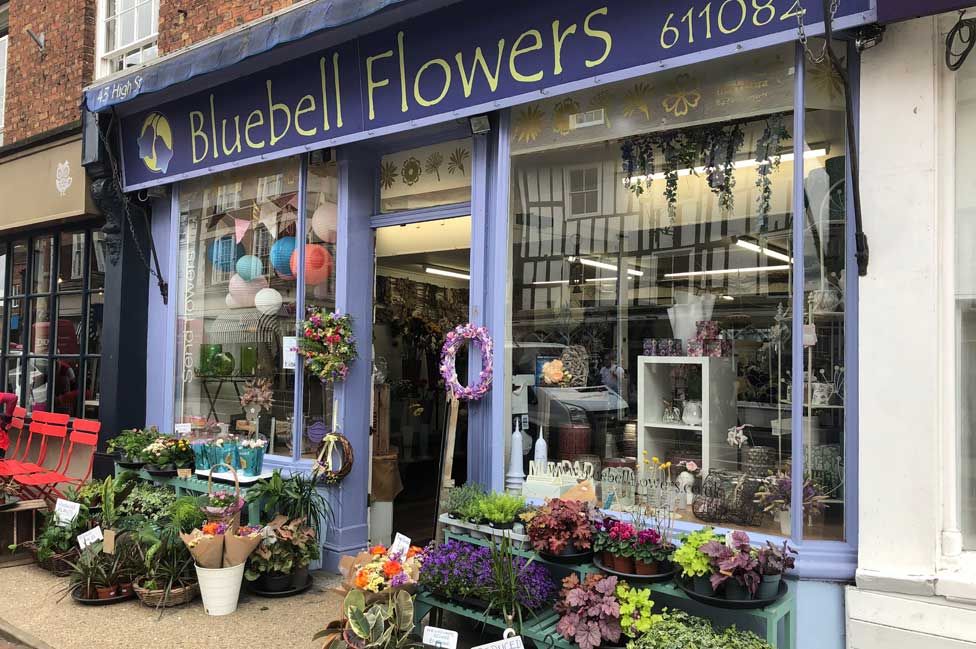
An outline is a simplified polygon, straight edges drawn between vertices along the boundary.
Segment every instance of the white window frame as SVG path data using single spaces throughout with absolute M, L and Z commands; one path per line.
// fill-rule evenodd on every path
M 97 0 L 96 25 L 96 57 L 95 74 L 96 78 L 108 76 L 116 72 L 109 65 L 109 60 L 124 52 L 141 48 L 158 42 L 159 30 L 159 0 L 148 0 L 156 3 L 156 22 L 152 34 L 112 50 L 106 50 L 107 45 L 106 40 L 105 27 L 107 8 L 107 0 Z
M 602 188 L 603 169 L 601 163 L 597 162 L 593 164 L 581 164 L 564 167 L 564 183 L 565 213 L 567 219 L 577 219 L 602 215 L 602 203 L 603 193 Z M 594 168 L 597 173 L 596 185 L 595 189 L 573 192 L 571 188 L 571 179 L 573 171 L 583 171 L 585 180 L 585 172 Z M 596 210 L 589 212 L 574 213 L 572 210 L 572 198 L 573 194 L 586 194 L 593 191 L 596 191 Z

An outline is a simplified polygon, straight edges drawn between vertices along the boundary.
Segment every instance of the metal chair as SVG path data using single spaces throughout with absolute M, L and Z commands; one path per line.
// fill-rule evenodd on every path
M 99 421 L 91 420 L 75 419 L 72 424 L 67 451 L 64 460 L 64 466 L 52 471 L 15 475 L 13 480 L 21 485 L 24 492 L 48 500 L 63 497 L 63 493 L 56 487 L 61 483 L 80 484 L 86 481 L 91 475 L 101 425 Z

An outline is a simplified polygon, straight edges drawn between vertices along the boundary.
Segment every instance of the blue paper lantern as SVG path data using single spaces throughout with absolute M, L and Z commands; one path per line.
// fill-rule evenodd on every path
M 264 268 L 263 264 L 259 258 L 253 255 L 244 255 L 237 260 L 236 265 L 237 274 L 241 276 L 246 281 L 251 281 L 264 274 Z
M 291 271 L 290 264 L 291 257 L 296 245 L 296 241 L 295 237 L 281 237 L 271 247 L 269 256 L 270 262 L 275 271 L 282 277 L 286 279 L 292 279 L 294 276 Z
M 209 257 L 214 268 L 223 272 L 233 272 L 237 261 L 244 253 L 244 249 L 242 245 L 236 243 L 233 236 L 227 235 L 215 240 L 210 244 Z

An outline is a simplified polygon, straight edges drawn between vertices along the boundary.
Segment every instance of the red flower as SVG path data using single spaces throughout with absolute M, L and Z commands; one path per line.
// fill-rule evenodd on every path
M 387 578 L 391 578 L 402 572 L 402 565 L 396 561 L 390 560 L 383 564 L 383 569 L 384 573 Z

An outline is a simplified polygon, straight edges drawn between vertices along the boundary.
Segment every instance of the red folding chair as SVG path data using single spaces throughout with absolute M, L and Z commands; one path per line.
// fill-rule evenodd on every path
M 24 461 L 4 461 L 0 466 L 0 478 L 10 478 L 17 475 L 48 471 L 59 468 L 63 460 L 67 430 L 64 426 L 60 426 L 43 423 L 39 421 L 32 421 L 29 427 L 26 455 Z
M 63 469 L 14 476 L 14 480 L 23 487 L 23 490 L 49 500 L 64 496 L 56 486 L 63 483 L 80 484 L 90 478 L 101 425 L 99 421 L 91 420 L 75 419 L 73 423 Z
M 26 410 L 21 407 L 15 407 L 11 416 L 11 420 L 8 425 L 7 432 L 10 445 L 8 448 L 8 456 L 6 460 L 0 458 L 0 465 L 5 461 L 13 461 L 11 460 L 23 461 L 25 457 L 17 455 L 21 452 L 21 444 L 25 439 L 24 429 L 25 427 Z M 23 451 L 26 453 L 27 446 L 25 443 Z

